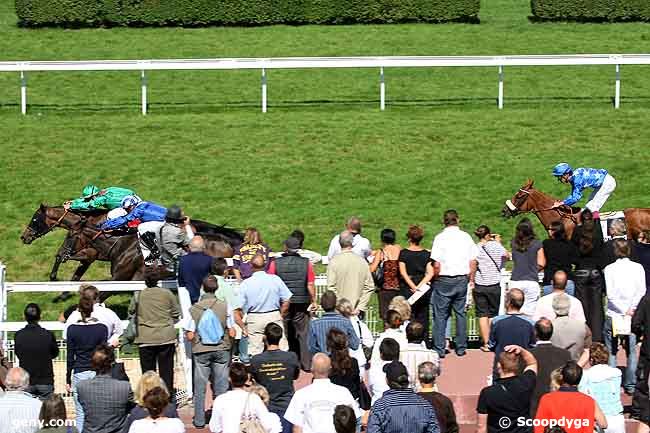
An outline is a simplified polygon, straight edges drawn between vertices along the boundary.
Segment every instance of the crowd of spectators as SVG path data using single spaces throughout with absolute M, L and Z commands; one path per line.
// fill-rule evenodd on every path
M 53 361 L 60 353 L 54 335 L 40 326 L 41 310 L 32 302 L 23 310 L 27 326 L 15 334 L 15 352 L 21 366 L 11 368 L 1 382 L 5 389 L 0 398 L 0 421 L 17 418 L 36 421 L 8 429 L 0 426 L 0 433 L 66 432 L 93 433 L 185 432 L 185 427 L 178 418 L 174 368 L 178 345 L 185 347 L 185 383 L 193 406 L 193 427 L 214 432 L 319 433 L 341 432 L 398 433 L 457 433 L 459 429 L 454 404 L 436 384 L 444 357 L 467 355 L 467 309 L 474 304 L 483 352 L 493 352 L 493 375 L 478 397 L 478 432 L 532 432 L 533 425 L 519 425 L 519 419 L 559 419 L 563 417 L 587 420 L 588 426 L 566 426 L 565 432 L 591 431 L 597 426 L 612 433 L 625 431 L 621 391 L 633 396 L 631 416 L 640 421 L 639 433 L 650 431 L 650 397 L 647 392 L 650 369 L 650 300 L 646 297 L 650 250 L 650 232 L 637 239 L 624 239 L 619 225 L 612 225 L 612 241 L 604 242 L 599 220 L 587 211 L 570 239 L 561 223 L 550 225 L 547 240 L 538 239 L 528 218 L 519 222 L 509 249 L 484 224 L 475 230 L 476 241 L 460 227 L 460 216 L 452 209 L 443 214 L 444 229 L 435 236 L 430 251 L 420 246 L 425 231 L 412 225 L 406 234 L 407 248 L 400 247 L 394 229 L 381 230 L 382 247 L 373 251 L 358 218 L 349 218 L 344 231 L 332 238 L 327 257 L 327 291 L 316 297 L 314 264 L 321 256 L 303 248 L 304 234 L 297 229 L 285 242 L 282 254 L 273 253 L 256 228 L 247 228 L 243 243 L 234 253 L 233 267 L 207 254 L 204 240 L 196 235 L 178 257 L 178 292 L 160 284 L 157 268 L 145 269 L 145 288 L 133 296 L 129 309 L 129 328 L 124 329 L 117 315 L 101 303 L 96 287 L 81 285 L 78 304 L 67 319 L 64 334 L 67 343 L 66 382 L 75 402 L 75 428 L 60 425 L 67 415 L 61 396 L 54 393 Z M 113 350 L 126 340 L 137 346 L 142 373 L 134 392 Z M 375 339 L 365 321 L 374 294 L 385 328 Z M 508 259 L 513 261 L 513 273 L 505 291 L 501 290 L 502 272 Z M 625 351 L 627 363 L 622 373 L 615 367 L 619 348 Z M 311 375 L 311 384 L 296 390 L 293 383 L 302 375 Z M 233 286 L 224 278 L 229 272 L 239 283 Z M 536 424 L 535 433 L 545 432 Z

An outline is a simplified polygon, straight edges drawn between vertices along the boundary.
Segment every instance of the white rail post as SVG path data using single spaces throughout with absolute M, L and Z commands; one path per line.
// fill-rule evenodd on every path
M 27 80 L 26 75 L 23 70 L 20 72 L 21 86 L 21 113 L 26 116 L 27 106 Z
M 501 64 L 498 68 L 499 83 L 498 86 L 498 109 L 503 109 L 504 91 L 504 76 L 503 67 Z
M 383 111 L 385 110 L 385 84 L 384 67 L 380 67 L 380 110 Z
M 141 111 L 142 115 L 146 115 L 147 113 L 147 78 L 145 74 L 145 70 L 141 70 Z
M 8 317 L 7 314 L 7 302 L 6 283 L 5 279 L 6 273 L 6 266 L 0 261 L 0 322 L 6 322 Z M 3 339 L 2 344 L 5 355 L 7 348 L 7 342 L 8 334 L 6 330 L 2 333 Z
M 262 68 L 262 77 L 261 81 L 262 87 L 262 112 L 265 113 L 267 112 L 267 77 L 265 68 Z
M 620 71 L 620 64 L 616 64 L 616 72 L 615 91 L 614 109 L 619 109 L 620 105 L 621 90 Z

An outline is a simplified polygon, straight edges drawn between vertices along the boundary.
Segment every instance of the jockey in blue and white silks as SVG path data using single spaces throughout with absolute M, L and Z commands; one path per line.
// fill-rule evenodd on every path
M 552 173 L 561 183 L 571 184 L 572 188 L 571 194 L 562 201 L 555 202 L 553 207 L 558 207 L 564 205 L 572 206 L 581 200 L 584 190 L 591 187 L 593 190 L 585 206 L 587 208 L 596 214 L 602 207 L 616 187 L 616 181 L 605 169 L 583 168 L 577 168 L 574 170 L 568 163 L 559 163 L 554 168 Z

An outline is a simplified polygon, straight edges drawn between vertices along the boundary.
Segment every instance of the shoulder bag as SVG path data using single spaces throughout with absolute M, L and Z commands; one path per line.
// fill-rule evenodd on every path
M 374 281 L 376 288 L 382 288 L 384 283 L 384 265 L 385 255 L 383 250 L 379 250 L 381 251 L 381 259 L 379 264 L 377 267 L 373 273 L 372 271 L 372 277 Z
M 250 413 L 250 401 L 251 393 L 249 392 L 247 397 L 245 406 L 242 414 L 240 420 L 239 433 L 267 433 L 266 429 L 265 429 L 257 415 Z

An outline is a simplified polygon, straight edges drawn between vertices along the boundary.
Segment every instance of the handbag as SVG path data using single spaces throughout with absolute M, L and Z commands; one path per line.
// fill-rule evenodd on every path
M 257 415 L 249 413 L 249 405 L 251 394 L 249 391 L 246 401 L 245 407 L 240 419 L 239 433 L 267 433 L 260 420 Z
M 125 341 L 129 344 L 133 344 L 138 335 L 138 318 L 139 296 L 139 292 L 135 292 L 134 295 L 135 310 L 134 313 L 129 315 L 128 320 L 128 324 L 122 336 Z
M 360 384 L 360 386 L 359 407 L 363 410 L 370 410 L 371 408 L 371 397 L 369 392 L 363 380 Z
M 382 288 L 384 283 L 384 253 L 382 249 L 381 251 L 382 257 L 380 262 L 376 269 L 372 273 L 372 277 L 376 287 L 378 288 Z

